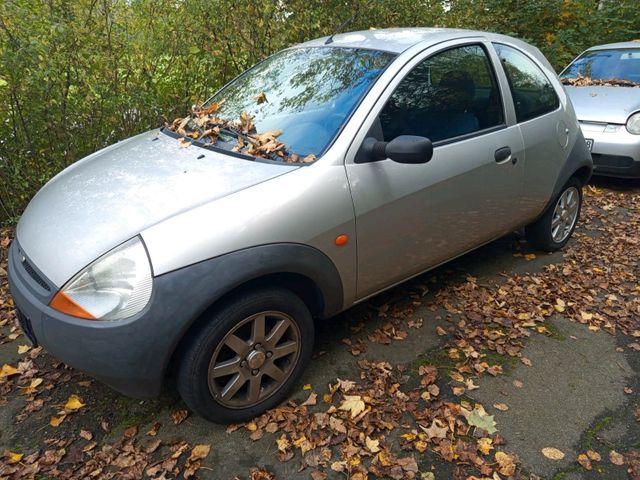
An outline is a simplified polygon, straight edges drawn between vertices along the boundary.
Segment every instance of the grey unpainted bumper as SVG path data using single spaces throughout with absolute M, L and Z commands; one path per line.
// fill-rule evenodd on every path
M 276 272 L 289 271 L 310 277 L 318 285 L 324 297 L 323 317 L 338 312 L 342 307 L 342 285 L 335 266 L 320 252 L 310 247 L 295 244 L 267 245 L 239 251 L 189 266 L 154 278 L 152 298 L 146 308 L 139 314 L 122 321 L 89 321 L 65 315 L 47 306 L 56 289 L 42 274 L 40 279 L 50 284 L 50 293 L 41 287 L 24 268 L 18 242 L 14 241 L 9 252 L 9 286 L 15 303 L 39 344 L 56 357 L 73 367 L 88 373 L 116 390 L 133 397 L 148 398 L 159 394 L 167 367 L 177 346 L 193 322 L 198 318 L 218 299 L 236 287 L 258 276 Z

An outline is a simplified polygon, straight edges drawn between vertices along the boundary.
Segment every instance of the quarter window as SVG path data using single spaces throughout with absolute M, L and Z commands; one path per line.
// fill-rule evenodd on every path
M 469 45 L 446 50 L 425 60 L 414 68 L 399 84 L 380 114 L 380 120 L 384 140 L 389 141 L 400 135 L 414 135 L 426 137 L 435 142 L 473 133 L 503 124 L 503 110 L 500 95 L 494 73 L 484 48 L 478 45 Z
M 559 99 L 549 80 L 537 65 L 525 55 L 514 48 L 499 44 L 494 44 L 496 50 L 503 66 L 510 85 L 512 95 L 515 106 L 517 122 L 522 122 L 550 112 L 558 108 L 559 104 Z

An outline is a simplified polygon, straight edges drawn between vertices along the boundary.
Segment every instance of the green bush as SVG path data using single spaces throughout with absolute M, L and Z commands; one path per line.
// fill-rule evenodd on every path
M 634 1 L 600 0 L 451 0 L 445 3 L 438 0 L 321 1 L 315 0 L 48 0 L 4 0 L 0 5 L 0 224 L 14 223 L 29 199 L 43 183 L 72 162 L 115 141 L 155 127 L 184 113 L 191 104 L 202 100 L 247 67 L 278 49 L 332 32 L 359 7 L 362 12 L 345 30 L 406 26 L 445 26 L 484 29 L 512 34 L 537 44 L 559 69 L 575 55 L 592 44 L 640 37 L 640 14 Z

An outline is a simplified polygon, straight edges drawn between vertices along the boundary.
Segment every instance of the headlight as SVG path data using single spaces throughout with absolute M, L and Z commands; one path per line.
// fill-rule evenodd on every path
M 152 276 L 150 264 L 145 248 L 139 237 L 135 237 L 99 258 L 71 279 L 56 295 L 50 303 L 51 307 L 63 313 L 82 318 L 100 320 L 117 320 L 129 317 L 141 311 L 148 303 L 152 290 Z
M 635 114 L 631 115 L 628 119 L 626 123 L 626 128 L 629 133 L 637 135 L 640 135 L 640 112 L 636 112 Z

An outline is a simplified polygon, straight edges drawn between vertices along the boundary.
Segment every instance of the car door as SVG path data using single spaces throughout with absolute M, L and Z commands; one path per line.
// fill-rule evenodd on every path
M 500 236 L 517 226 L 520 218 L 518 212 L 523 188 L 522 137 L 511 112 L 506 115 L 501 92 L 507 88 L 505 77 L 495 76 L 497 57 L 489 45 L 481 41 L 467 42 L 452 42 L 415 57 L 405 65 L 376 104 L 355 141 L 346 159 L 346 169 L 355 209 L 358 257 L 358 297 L 363 298 Z M 360 146 L 366 138 L 389 141 L 400 135 L 415 135 L 431 138 L 434 147 L 432 160 L 423 164 L 399 164 L 390 159 L 368 162 Z
M 572 145 L 570 139 L 575 138 L 578 128 L 576 123 L 565 122 L 566 114 L 561 105 L 557 91 L 565 94 L 554 73 L 514 45 L 494 43 L 494 47 L 500 60 L 502 68 L 507 78 L 510 94 L 513 101 L 516 118 L 526 146 L 524 179 L 525 185 L 523 200 L 523 220 L 531 220 L 537 218 L 550 200 L 557 178 Z M 557 84 L 554 89 L 552 79 Z

